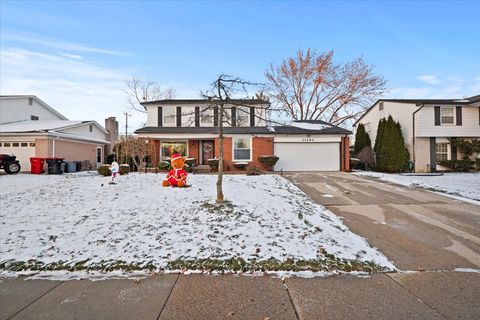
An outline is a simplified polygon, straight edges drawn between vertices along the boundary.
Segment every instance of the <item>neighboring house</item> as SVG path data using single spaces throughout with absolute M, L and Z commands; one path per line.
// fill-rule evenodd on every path
M 401 125 L 406 146 L 409 150 L 411 159 L 414 163 L 416 172 L 426 172 L 445 169 L 437 164 L 441 160 L 461 159 L 462 154 L 451 145 L 450 140 L 461 138 L 480 138 L 480 94 L 469 98 L 461 99 L 383 99 L 379 100 L 366 111 L 355 123 L 354 127 L 361 123 L 365 126 L 365 130 L 369 135 L 373 145 L 376 136 L 379 120 L 390 115 Z
M 104 163 L 104 155 L 110 144 L 108 131 L 94 121 L 71 121 L 35 96 L 19 96 L 0 96 L 0 153 L 14 154 L 20 162 L 23 171 L 30 171 L 30 157 L 61 157 L 71 161 L 81 161 L 88 160 L 94 168 Z
M 248 162 L 251 166 L 261 167 L 257 158 L 262 155 L 275 155 L 280 158 L 274 170 L 293 171 L 330 171 L 349 170 L 349 163 L 348 152 L 350 131 L 321 121 L 299 121 L 283 126 L 267 126 L 266 120 L 266 108 L 270 105 L 264 100 L 234 100 L 228 109 L 231 115 L 228 123 L 224 123 L 224 162 L 226 171 L 235 171 L 234 162 Z M 152 163 L 157 164 L 159 160 L 168 160 L 172 152 L 178 152 L 185 156 L 196 158 L 199 165 L 208 165 L 208 159 L 218 158 L 219 154 L 218 123 L 218 107 L 208 107 L 212 102 L 208 100 L 161 100 L 142 103 L 147 112 L 147 126 L 134 132 L 140 136 L 146 138 L 155 145 L 156 154 L 152 155 Z

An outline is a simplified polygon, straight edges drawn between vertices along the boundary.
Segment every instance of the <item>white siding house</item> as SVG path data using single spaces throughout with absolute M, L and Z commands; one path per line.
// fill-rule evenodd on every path
M 450 143 L 451 139 L 460 138 L 480 138 L 480 95 L 463 99 L 440 99 L 436 100 L 418 99 L 385 99 L 379 100 L 366 111 L 354 124 L 354 128 L 363 123 L 373 145 L 376 137 L 379 120 L 390 116 L 401 125 L 406 146 L 409 150 L 411 159 L 414 163 L 415 171 L 420 172 L 442 170 L 443 168 L 437 165 L 437 161 L 444 160 L 458 159 L 462 156 Z

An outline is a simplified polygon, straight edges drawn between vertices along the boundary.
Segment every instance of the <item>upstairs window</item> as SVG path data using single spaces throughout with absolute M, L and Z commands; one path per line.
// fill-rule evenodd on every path
M 33 105 L 33 98 L 28 98 L 28 103 L 29 105 Z
M 440 108 L 440 120 L 442 125 L 454 125 L 455 123 L 455 108 L 453 107 L 444 107 Z
M 93 125 L 89 125 L 89 132 L 93 132 Z
M 174 107 L 164 107 L 163 110 L 163 124 L 166 125 L 175 125 L 176 123 L 176 108 Z
M 31 120 L 39 120 L 39 117 L 34 115 L 31 115 Z
M 384 109 L 384 102 L 379 102 L 379 109 L 380 111 Z
M 249 108 L 245 107 L 237 107 L 236 110 L 236 122 L 237 126 L 245 126 L 249 125 L 250 119 L 250 117 Z
M 212 126 L 213 124 L 213 109 L 210 107 L 202 107 L 200 113 L 200 125 L 203 126 Z

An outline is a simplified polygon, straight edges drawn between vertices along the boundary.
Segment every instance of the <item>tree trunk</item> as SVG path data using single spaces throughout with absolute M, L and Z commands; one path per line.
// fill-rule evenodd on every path
M 218 172 L 216 185 L 217 191 L 217 197 L 216 202 L 219 203 L 223 203 L 224 201 L 223 186 L 223 163 L 224 147 L 223 143 L 224 139 L 223 132 L 223 113 L 224 111 L 223 106 L 223 102 L 220 106 L 219 115 L 219 155 Z

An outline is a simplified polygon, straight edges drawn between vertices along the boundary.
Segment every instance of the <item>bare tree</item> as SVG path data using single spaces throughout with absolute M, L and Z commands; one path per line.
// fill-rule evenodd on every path
M 146 112 L 145 108 L 141 104 L 142 102 L 159 100 L 164 99 L 171 99 L 175 98 L 176 94 L 175 89 L 171 88 L 164 88 L 154 82 L 141 79 L 140 78 L 132 77 L 133 78 L 126 83 L 127 88 L 126 92 L 128 96 L 128 101 L 131 108 L 137 111 L 145 113 Z
M 324 52 L 318 55 L 315 50 L 307 49 L 306 53 L 300 49 L 295 56 L 284 60 L 280 66 L 271 66 L 265 73 L 267 80 L 267 88 L 275 105 L 275 109 L 286 114 L 295 120 L 323 120 L 333 124 L 339 125 L 347 121 L 356 119 L 376 98 L 384 93 L 386 81 L 380 76 L 374 74 L 373 67 L 368 65 L 360 58 L 341 64 L 334 64 L 333 59 L 334 51 Z
M 224 203 L 223 182 L 224 137 L 224 124 L 233 124 L 232 113 L 232 107 L 255 107 L 254 103 L 248 103 L 249 99 L 248 90 L 249 87 L 257 87 L 262 85 L 231 76 L 222 73 L 211 85 L 211 89 L 201 93 L 202 97 L 209 101 L 209 106 L 206 108 L 213 108 L 217 110 L 218 114 L 219 161 L 216 185 L 216 191 L 217 195 L 216 200 L 217 203 Z M 240 108 L 239 112 L 243 112 Z
M 128 135 L 128 136 L 121 138 L 120 142 L 115 145 L 114 150 L 115 155 L 116 159 L 122 163 L 127 163 L 131 160 L 133 162 L 133 166 L 141 170 L 143 166 L 144 159 L 150 154 L 155 154 L 159 151 L 155 149 L 155 145 L 145 138 L 139 137 L 135 135 Z

